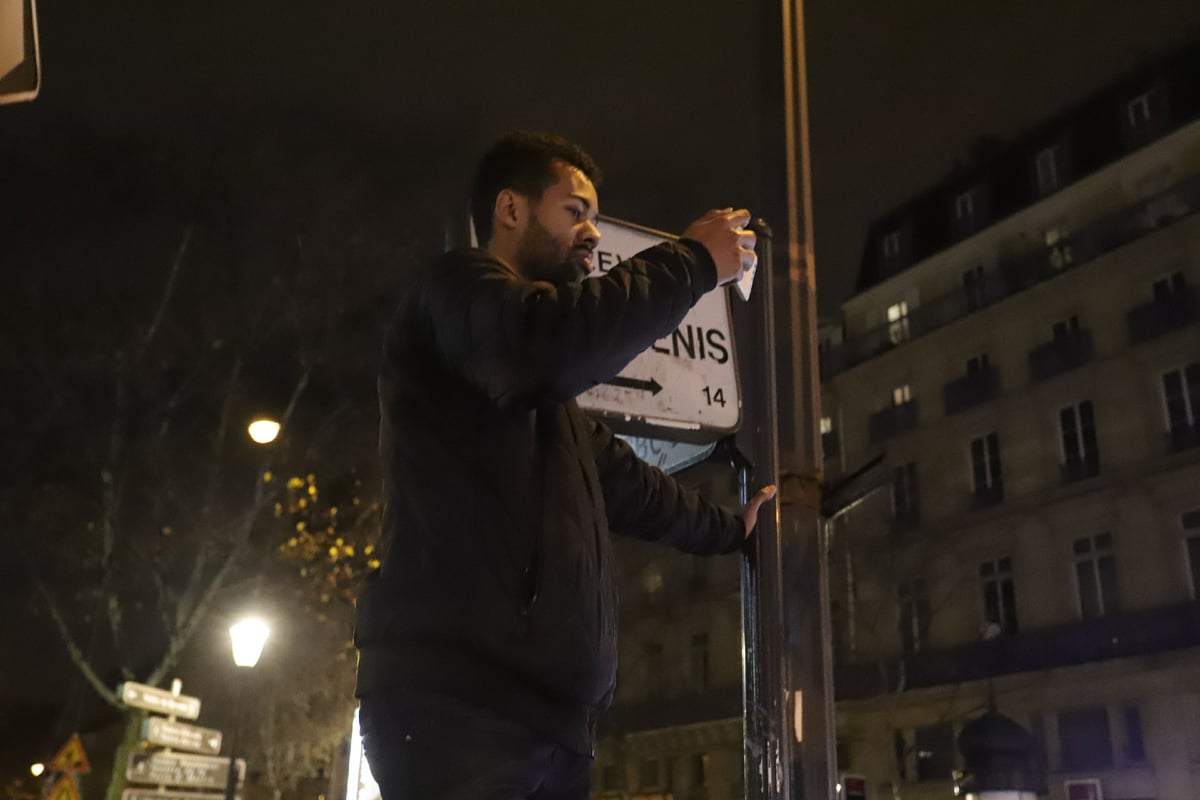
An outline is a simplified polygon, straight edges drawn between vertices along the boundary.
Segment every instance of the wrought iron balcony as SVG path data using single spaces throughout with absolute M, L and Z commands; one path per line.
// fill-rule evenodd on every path
M 838 700 L 856 699 L 894 693 L 901 684 L 910 689 L 962 683 L 1006 674 L 1056 668 L 1076 664 L 1200 646 L 1200 600 L 1152 609 L 1111 615 L 1040 630 L 973 642 L 947 648 L 927 650 L 905 656 L 903 665 L 896 658 L 836 664 L 835 691 Z
M 1130 342 L 1135 344 L 1155 338 L 1185 327 L 1200 320 L 1200 305 L 1197 301 L 1197 291 L 1193 286 L 1132 308 L 1127 315 L 1127 325 Z
M 998 504 L 1002 502 L 1004 498 L 1004 489 L 1002 483 L 996 483 L 991 486 L 985 487 L 980 487 L 974 490 L 970 496 L 970 506 L 972 510 L 981 510 Z
M 991 366 L 948 382 L 943 386 L 943 397 L 946 415 L 960 412 L 998 397 L 1000 393 L 1000 376 L 998 370 Z
M 1090 330 L 1077 330 L 1066 336 L 1058 337 L 1035 348 L 1028 353 L 1031 380 L 1035 382 L 1042 381 L 1079 367 L 1090 361 L 1094 355 L 1094 343 Z
M 983 307 L 999 301 L 1086 264 L 1126 244 L 1151 235 L 1200 210 L 1200 176 L 1193 176 L 1158 194 L 1094 220 L 1050 245 L 1003 261 L 987 272 L 968 290 L 961 287 L 909 310 L 907 339 L 915 339 L 955 321 Z M 896 347 L 892 325 L 884 323 L 869 330 L 853 335 L 824 353 L 822 378 L 827 379 Z
M 1100 474 L 1100 465 L 1098 456 L 1083 459 L 1077 458 L 1069 459 L 1060 467 L 1063 483 L 1071 483 L 1095 477 Z
M 1182 425 L 1174 428 L 1166 434 L 1168 451 L 1174 453 L 1194 448 L 1200 446 L 1200 426 L 1192 425 Z
M 869 436 L 872 443 L 883 440 L 904 431 L 916 428 L 918 424 L 918 404 L 916 400 L 911 400 L 899 405 L 895 405 L 873 414 L 869 417 Z

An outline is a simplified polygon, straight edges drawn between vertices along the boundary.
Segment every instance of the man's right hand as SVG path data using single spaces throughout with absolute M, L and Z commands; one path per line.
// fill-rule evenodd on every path
M 756 234 L 743 228 L 751 219 L 750 211 L 743 209 L 731 209 L 713 210 L 689 225 L 681 237 L 697 241 L 707 249 L 717 268 L 719 286 L 738 280 L 744 272 L 754 267 L 758 259 L 754 251 Z

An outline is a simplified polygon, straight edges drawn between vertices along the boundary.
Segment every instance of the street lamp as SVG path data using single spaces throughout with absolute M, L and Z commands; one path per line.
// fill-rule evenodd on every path
M 247 617 L 232 625 L 229 630 L 232 646 L 233 659 L 238 668 L 239 676 L 237 683 L 236 719 L 231 740 L 229 771 L 225 791 L 225 800 L 234 800 L 238 782 L 237 757 L 236 752 L 238 735 L 241 727 L 242 692 L 249 672 L 258 662 L 270 631 L 268 626 L 261 618 Z
M 268 444 L 274 441 L 277 437 L 280 431 L 280 423 L 276 420 L 268 418 L 256 418 L 249 423 L 247 431 L 251 439 L 258 444 Z
M 40 777 L 43 773 L 45 769 L 44 764 L 40 763 L 35 763 L 30 766 L 30 772 L 33 777 Z

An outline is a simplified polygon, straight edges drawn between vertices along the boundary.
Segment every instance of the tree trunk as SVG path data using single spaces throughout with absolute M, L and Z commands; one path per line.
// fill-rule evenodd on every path
M 115 752 L 111 776 L 104 800 L 120 800 L 126 785 L 125 774 L 130 754 L 135 752 L 142 740 L 141 732 L 143 720 L 147 717 L 145 712 L 137 709 L 128 709 L 124 714 L 124 731 L 121 742 Z

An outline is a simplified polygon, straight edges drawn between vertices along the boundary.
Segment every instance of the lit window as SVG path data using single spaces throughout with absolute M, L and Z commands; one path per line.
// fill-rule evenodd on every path
M 887 316 L 889 339 L 894 345 L 908 340 L 910 331 L 909 325 L 907 301 L 901 301 L 888 307 L 886 312 Z
M 823 435 L 832 433 L 833 427 L 832 418 L 827 416 L 822 416 L 820 422 L 820 431 Z
M 1018 632 L 1017 616 L 1011 558 L 1002 558 L 994 561 L 982 562 L 979 571 L 983 593 L 985 621 L 989 625 L 994 625 L 997 633 L 1012 635 Z
M 893 406 L 900 406 L 912 401 L 911 387 L 907 384 L 893 388 L 892 399 Z

